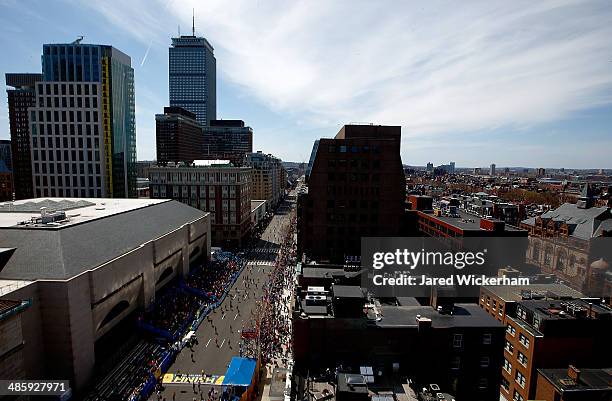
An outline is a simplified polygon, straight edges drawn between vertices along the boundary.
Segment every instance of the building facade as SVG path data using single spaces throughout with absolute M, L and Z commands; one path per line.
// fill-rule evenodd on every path
M 4 162 L 0 160 L 0 201 L 9 201 L 13 200 L 13 179 L 11 171 L 7 168 Z
M 12 171 L 12 162 L 11 141 L 9 140 L 0 140 L 0 161 L 1 161 L 5 164 L 6 168 L 10 171 Z
M 580 369 L 570 364 L 567 369 L 540 369 L 538 372 L 536 399 L 543 401 L 587 401 L 612 400 L 612 368 L 598 369 Z
M 18 201 L 1 206 L 0 243 L 15 250 L 7 261 L 0 257 L 0 305 L 7 300 L 17 301 L 28 300 L 31 305 L 20 313 L 22 342 L 0 340 L 0 354 L 8 348 L 22 352 L 23 368 L 27 379 L 45 378 L 69 380 L 74 394 L 86 388 L 93 378 L 97 367 L 102 366 L 109 356 L 104 344 L 109 337 L 129 335 L 124 324 L 154 303 L 157 295 L 172 281 L 187 275 L 191 269 L 205 263 L 210 258 L 210 222 L 208 214 L 178 202 L 167 200 L 49 198 Z M 4 323 L 0 306 L 0 328 Z M 14 375 L 1 377 L 19 378 L 16 370 Z M 0 365 L 5 360 L 0 356 Z
M 251 169 L 244 167 L 235 167 L 226 161 L 197 161 L 190 165 L 185 164 L 151 167 L 150 172 L 151 177 L 150 194 L 152 199 L 159 198 L 163 199 L 168 198 L 174 199 L 211 214 L 212 239 L 213 245 L 232 248 L 240 246 L 249 233 L 252 226 L 251 215 Z
M 457 395 L 457 400 L 490 401 L 499 400 L 499 386 L 500 374 L 494 370 L 501 368 L 504 337 L 504 326 L 489 316 L 475 304 L 452 304 L 452 313 L 443 313 L 432 306 L 422 305 L 414 298 L 406 297 L 385 302 L 367 299 L 364 289 L 353 283 L 360 281 L 359 274 L 336 268 L 329 268 L 325 265 L 318 264 L 313 267 L 302 268 L 296 289 L 295 307 L 292 313 L 294 361 L 294 374 L 306 374 L 316 371 L 333 370 L 340 365 L 344 367 L 374 365 L 377 372 L 374 383 L 382 376 L 386 379 L 395 376 L 408 377 L 418 388 L 435 383 Z
M 28 300 L 6 300 L 0 299 L 0 377 L 14 379 L 12 380 L 26 379 L 26 370 L 24 364 L 24 346 L 21 317 L 22 312 L 30 306 L 31 302 Z
M 284 195 L 285 186 L 283 180 L 286 182 L 286 172 L 280 159 L 268 154 L 264 154 L 260 151 L 253 153 L 246 154 L 246 160 L 245 165 L 252 168 L 252 199 L 263 200 L 267 200 L 266 205 L 269 211 L 277 206 Z
M 211 120 L 209 126 L 203 128 L 204 138 L 204 143 L 202 155 L 203 159 L 210 160 L 228 160 L 236 166 L 240 166 L 244 164 L 245 156 L 253 151 L 253 131 L 251 127 L 246 126 L 243 120 Z
M 77 41 L 70 44 L 51 44 L 43 46 L 43 81 L 36 83 L 36 105 L 30 109 L 29 121 L 31 134 L 32 178 L 35 197 L 136 197 L 136 144 L 134 90 L 134 76 L 130 58 L 111 46 L 84 44 Z
M 169 50 L 169 99 L 171 107 L 181 107 L 195 114 L 198 122 L 203 126 L 209 125 L 210 120 L 216 120 L 216 60 L 214 56 L 214 50 L 210 43 L 204 38 L 195 36 L 195 29 L 191 36 L 172 37 L 172 44 Z
M 156 122 L 156 138 L 157 162 L 163 164 L 170 162 L 185 162 L 189 163 L 201 158 L 201 151 L 203 144 L 203 139 L 202 128 L 196 119 L 196 115 L 180 107 L 164 107 L 164 114 L 158 114 L 155 116 Z
M 557 284 L 541 284 L 522 288 L 514 287 L 481 287 L 480 306 L 506 326 L 504 357 L 502 368 L 501 395 L 507 401 L 523 401 L 534 399 L 537 390 L 538 368 L 561 368 L 571 363 L 577 363 L 583 366 L 604 367 L 611 357 L 606 345 L 607 334 L 612 326 L 612 310 L 597 300 L 576 298 L 580 294 L 568 287 Z
M 333 139 L 320 139 L 316 149 L 316 153 L 308 180 L 308 191 L 298 196 L 298 252 L 305 253 L 311 258 L 336 262 L 344 261 L 345 257 L 360 255 L 361 236 L 398 236 L 405 207 L 405 181 L 400 152 L 401 126 L 345 125 Z
M 28 109 L 36 104 L 36 100 L 35 83 L 43 79 L 42 74 L 30 73 L 7 73 L 6 78 L 10 132 L 11 139 L 12 167 L 13 184 L 15 188 L 15 199 L 26 199 L 34 197 L 32 178 L 31 145 L 29 118 Z
M 595 201 L 589 185 L 583 187 L 580 198 L 576 204 L 566 203 L 541 215 L 524 220 L 520 223 L 520 227 L 529 232 L 529 245 L 526 255 L 527 262 L 539 268 L 542 273 L 553 274 L 577 290 L 589 296 L 599 296 L 602 292 L 601 286 L 605 280 L 598 276 L 612 273 L 609 269 L 609 259 L 607 268 L 599 270 L 597 262 L 607 252 L 600 252 L 598 246 L 602 237 L 612 236 L 612 216 L 611 209 L 607 206 L 595 207 Z

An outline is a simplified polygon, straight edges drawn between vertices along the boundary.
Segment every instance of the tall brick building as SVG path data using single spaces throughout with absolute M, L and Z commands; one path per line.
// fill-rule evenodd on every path
M 201 158 L 207 160 L 228 160 L 235 166 L 242 166 L 245 160 L 245 156 L 253 151 L 253 131 L 251 127 L 246 126 L 243 120 L 211 120 L 210 125 L 203 127 L 204 142 L 202 150 Z
M 33 191 L 30 136 L 30 132 L 28 112 L 28 108 L 35 106 L 36 100 L 35 84 L 43 78 L 42 74 L 32 73 L 6 73 L 6 83 L 7 87 L 13 87 L 7 89 L 11 142 L 13 185 L 15 189 L 15 199 L 25 199 L 33 197 Z
M 158 114 L 155 116 L 156 124 L 157 163 L 178 162 L 192 162 L 201 158 L 201 151 L 203 144 L 203 136 L 202 129 L 196 118 L 196 114 L 190 112 L 180 107 L 164 107 L 164 114 Z
M 298 250 L 317 260 L 342 261 L 347 257 L 360 255 L 360 237 L 369 236 L 393 236 L 399 234 L 401 222 L 405 207 L 405 182 L 400 153 L 401 127 L 397 126 L 363 125 L 345 125 L 333 139 L 321 138 L 313 153 L 312 167 L 308 179 L 308 192 L 300 195 L 298 199 Z
M 525 287 L 487 286 L 481 288 L 480 306 L 506 325 L 506 339 L 502 369 L 501 392 L 503 400 L 522 401 L 533 399 L 539 386 L 538 369 L 547 368 L 566 368 L 569 364 L 605 368 L 611 356 L 607 343 L 612 324 L 612 310 L 595 299 L 585 299 L 577 298 L 580 294 L 568 287 L 557 284 L 548 284 Z

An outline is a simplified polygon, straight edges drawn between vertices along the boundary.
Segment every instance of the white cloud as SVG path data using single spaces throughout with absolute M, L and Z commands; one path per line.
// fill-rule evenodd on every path
M 336 122 L 363 121 L 403 125 L 405 138 L 506 127 L 520 127 L 567 118 L 573 112 L 612 102 L 612 11 L 607 1 L 477 1 L 471 2 L 323 1 L 234 1 L 216 0 L 180 2 L 143 1 L 91 2 L 108 20 L 143 43 L 167 43 L 168 31 L 179 22 L 190 23 L 192 6 L 196 9 L 196 31 L 208 38 L 216 49 L 219 73 L 273 110 L 295 116 L 295 120 Z

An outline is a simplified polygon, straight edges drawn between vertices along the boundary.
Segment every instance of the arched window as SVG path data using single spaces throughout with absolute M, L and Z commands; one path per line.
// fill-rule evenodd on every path
M 198 246 L 196 246 L 193 250 L 190 255 L 190 259 L 191 259 L 197 255 L 200 251 L 200 247 Z
M 128 301 L 124 300 L 122 300 L 114 306 L 113 307 L 107 314 L 100 324 L 98 328 L 100 329 L 101 328 L 110 322 L 118 316 L 124 311 L 129 308 L 130 305 Z
M 539 261 L 540 257 L 540 246 L 539 242 L 535 242 L 533 248 L 533 258 L 534 260 Z
M 544 258 L 545 259 L 544 262 L 546 266 L 551 266 L 552 268 L 553 260 L 553 250 L 551 246 L 548 246 L 545 251 Z
M 169 266 L 164 270 L 158 279 L 156 283 L 157 284 L 161 283 L 173 273 L 173 270 L 171 266 Z
M 556 263 L 555 270 L 561 270 L 561 271 L 565 270 L 566 266 L 566 254 L 565 250 L 561 249 L 558 254 Z

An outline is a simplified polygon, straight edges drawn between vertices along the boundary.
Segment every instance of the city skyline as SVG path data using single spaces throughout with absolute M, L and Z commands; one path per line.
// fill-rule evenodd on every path
M 138 160 L 155 158 L 155 116 L 168 102 L 168 47 L 180 24 L 183 35 L 190 32 L 194 6 L 196 35 L 209 39 L 217 58 L 217 118 L 246 120 L 255 130 L 253 149 L 280 156 L 284 160 L 307 162 L 315 138 L 332 137 L 341 125 L 354 121 L 402 126 L 402 162 L 407 165 L 425 165 L 428 161 L 455 160 L 458 166 L 507 166 L 585 168 L 611 168 L 608 148 L 612 147 L 612 74 L 611 11 L 605 2 L 546 2 L 535 5 L 472 3 L 458 11 L 444 3 L 422 6 L 392 3 L 347 3 L 300 2 L 278 8 L 276 3 L 209 2 L 204 8 L 192 1 L 84 3 L 1 2 L 2 43 L 12 56 L 0 60 L 0 72 L 40 72 L 40 53 L 43 43 L 67 43 L 84 34 L 84 43 L 102 43 L 114 46 L 132 57 L 136 84 L 136 119 Z M 0 138 L 8 138 L 8 116 L 5 95 L 0 103 Z M 354 19 L 341 18 L 350 12 Z

